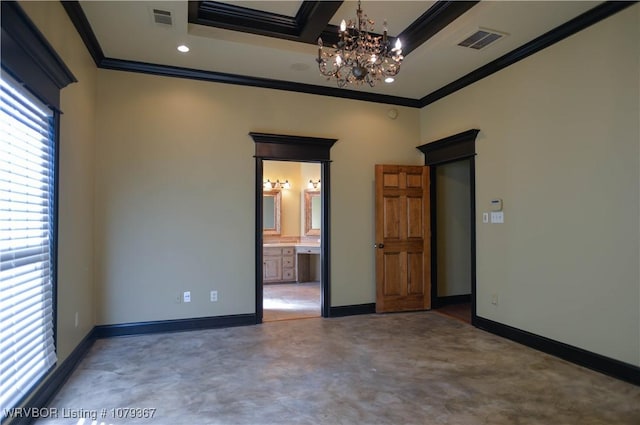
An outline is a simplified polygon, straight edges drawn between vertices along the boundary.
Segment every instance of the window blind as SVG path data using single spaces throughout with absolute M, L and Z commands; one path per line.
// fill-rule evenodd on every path
M 56 362 L 53 322 L 53 293 L 54 193 L 54 147 L 53 112 L 34 98 L 3 71 L 0 81 L 1 98 L 0 103 L 0 411 L 4 417 L 9 409 L 17 405 L 49 370 Z

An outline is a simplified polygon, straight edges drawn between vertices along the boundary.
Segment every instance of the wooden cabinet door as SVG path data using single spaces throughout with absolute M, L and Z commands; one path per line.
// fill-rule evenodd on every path
M 282 257 L 278 256 L 276 257 L 263 257 L 263 282 L 278 281 L 282 281 Z
M 430 226 L 429 168 L 425 166 L 375 165 L 375 174 L 376 278 L 376 312 L 392 312 L 429 309 L 431 305 Z

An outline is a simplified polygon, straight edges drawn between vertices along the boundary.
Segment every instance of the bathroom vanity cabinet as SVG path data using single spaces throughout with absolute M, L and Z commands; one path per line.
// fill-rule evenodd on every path
M 296 282 L 296 258 L 294 246 L 285 246 L 283 247 L 263 247 L 263 283 Z

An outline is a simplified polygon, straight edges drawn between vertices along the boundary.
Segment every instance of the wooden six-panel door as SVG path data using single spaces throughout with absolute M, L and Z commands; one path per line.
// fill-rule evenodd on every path
M 376 257 L 376 313 L 430 309 L 431 304 L 430 235 L 429 180 L 429 168 L 425 166 L 376 165 L 375 169 Z

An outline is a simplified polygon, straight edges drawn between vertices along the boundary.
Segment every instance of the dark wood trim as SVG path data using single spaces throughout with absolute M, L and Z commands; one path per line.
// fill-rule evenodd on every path
M 355 315 L 370 314 L 375 314 L 375 303 L 365 303 L 367 304 L 351 305 L 331 307 L 329 317 L 342 317 Z
M 265 160 L 283 160 L 306 161 L 330 161 L 330 149 L 338 139 L 333 139 L 284 135 L 252 132 L 250 134 L 255 143 L 255 156 Z M 326 185 L 323 178 L 323 186 Z
M 321 189 L 322 207 L 321 230 L 321 309 L 322 317 L 329 317 L 331 311 L 330 306 L 330 189 L 330 149 L 338 139 L 321 138 L 252 132 L 248 134 L 253 138 L 255 145 L 256 171 L 255 185 L 256 207 L 255 215 L 256 289 L 256 315 L 258 323 L 262 323 L 263 311 L 262 299 L 263 295 L 262 228 L 263 207 L 262 202 L 263 182 L 263 160 L 299 161 L 304 162 L 319 162 L 321 166 Z
M 255 314 L 238 314 L 236 315 L 219 316 L 157 321 L 130 323 L 111 325 L 99 325 L 94 328 L 94 334 L 96 338 L 105 338 L 129 335 L 140 335 L 144 334 L 187 331 L 207 329 L 226 328 L 231 327 L 253 325 L 256 323 L 256 319 Z
M 188 23 L 223 28 L 229 30 L 243 32 L 312 44 L 314 44 L 342 3 L 342 1 L 315 1 L 305 0 L 301 5 L 295 17 L 287 16 L 214 1 L 198 1 L 190 2 L 188 17 Z
M 0 48 L 2 68 L 11 74 L 13 78 L 24 84 L 37 97 L 53 109 L 60 110 L 60 90 L 77 80 L 61 58 L 16 1 L 1 1 L 1 44 Z
M 477 274 L 476 264 L 477 258 L 477 253 L 476 244 L 477 238 L 476 234 L 477 230 L 476 225 L 476 187 L 475 156 L 469 157 L 470 167 L 470 199 L 471 215 L 470 219 L 471 259 L 471 324 L 475 326 L 476 312 L 477 314 L 476 294 L 477 288 L 476 284 Z
M 531 55 L 636 3 L 635 1 L 623 2 L 606 2 L 563 24 L 530 42 L 477 69 L 455 81 L 419 99 L 382 95 L 365 92 L 261 78 L 130 61 L 105 57 L 83 11 L 77 1 L 63 1 L 64 7 L 90 53 L 100 68 L 222 83 L 242 85 L 357 100 L 416 108 L 424 107 Z M 446 20 L 465 12 L 461 9 L 472 7 L 476 2 L 443 1 L 441 0 L 402 32 L 405 56 L 417 47 L 424 36 L 420 29 L 425 29 L 429 34 L 433 28 L 447 24 Z M 327 25 L 320 35 L 327 44 L 336 43 L 337 26 Z M 190 1 L 189 6 L 190 23 L 193 16 L 197 16 L 199 2 Z M 322 1 L 318 3 L 340 3 Z
M 277 80 L 193 69 L 125 60 L 105 57 L 94 33 L 78 1 L 63 1 L 64 8 L 98 67 L 104 69 L 132 72 L 221 83 L 264 88 L 341 98 L 416 108 L 419 106 L 419 100 L 415 99 L 350 90 Z M 189 2 L 190 9 L 198 6 L 197 2 Z M 323 33 L 323 39 L 328 39 Z M 323 1 L 319 3 L 332 3 Z
M 541 336 L 513 327 L 481 317 L 476 317 L 474 325 L 481 329 L 517 342 L 540 351 L 550 354 L 568 361 L 611 376 L 618 379 L 629 382 L 636 385 L 640 385 L 640 367 L 636 366 L 573 346 Z
M 377 94 L 368 92 L 342 89 L 335 87 L 328 87 L 263 78 L 246 76 L 171 66 L 161 65 L 109 58 L 105 58 L 98 67 L 105 69 L 142 73 L 228 84 L 256 87 L 341 98 L 410 107 L 418 107 L 420 100 L 394 96 Z
M 320 35 L 327 46 L 338 42 L 338 26 L 328 24 L 342 4 L 342 1 L 308 1 L 303 2 L 295 17 L 291 17 L 253 9 L 212 1 L 200 1 L 190 2 L 188 19 L 190 23 L 222 28 L 230 30 L 314 44 Z M 439 0 L 397 36 L 403 40 L 403 52 L 406 56 L 475 5 L 479 1 L 449 1 Z M 395 44 L 395 37 L 390 37 L 390 42 Z M 371 34 L 376 37 L 381 34 Z
M 80 342 L 67 358 L 44 379 L 39 387 L 22 407 L 26 409 L 40 409 L 46 407 L 66 382 L 80 362 L 89 351 L 96 339 L 94 329 L 92 329 Z M 12 425 L 29 425 L 39 418 L 33 417 L 19 417 L 9 422 Z
M 403 46 L 403 55 L 406 56 L 470 9 L 480 1 L 449 1 L 439 0 L 422 15 L 398 35 L 402 42 Z
M 420 107 L 426 106 L 463 88 L 511 65 L 560 41 L 638 2 L 636 1 L 609 1 L 599 5 L 571 20 L 553 29 L 531 41 L 449 84 L 427 95 L 420 99 Z
M 322 317 L 329 317 L 331 312 L 331 281 L 330 264 L 331 260 L 330 251 L 331 242 L 330 233 L 330 190 L 331 186 L 330 171 L 330 161 L 328 157 L 327 160 L 321 163 L 321 204 L 322 208 L 321 221 L 321 311 Z M 332 142 L 327 148 L 328 149 L 336 142 Z
M 313 1 L 305 0 L 302 4 L 297 14 L 295 19 L 300 29 L 299 37 L 300 41 L 312 44 L 317 43 L 317 39 L 321 34 L 337 11 L 342 6 L 343 1 Z
M 263 195 L 262 191 L 255 190 L 255 235 L 256 239 L 255 250 L 255 279 L 256 285 L 255 308 L 256 324 L 261 324 L 263 321 L 263 293 L 264 289 L 263 274 Z M 262 187 L 263 181 L 263 169 L 264 167 L 262 158 L 256 158 L 255 167 L 255 187 Z
M 292 40 L 297 40 L 300 30 L 296 21 L 293 17 L 268 12 L 214 1 L 199 1 L 190 3 L 196 7 L 189 7 L 188 23 L 223 28 L 229 30 L 249 33 Z
M 101 62 L 105 59 L 105 56 L 89 22 L 78 0 L 69 0 L 67 1 L 60 1 L 70 19 L 84 43 L 97 66 L 100 66 Z
M 421 145 L 417 147 L 425 156 L 425 165 L 436 165 L 463 159 L 475 156 L 475 140 L 480 130 L 476 129 L 472 129 L 454 135 Z

